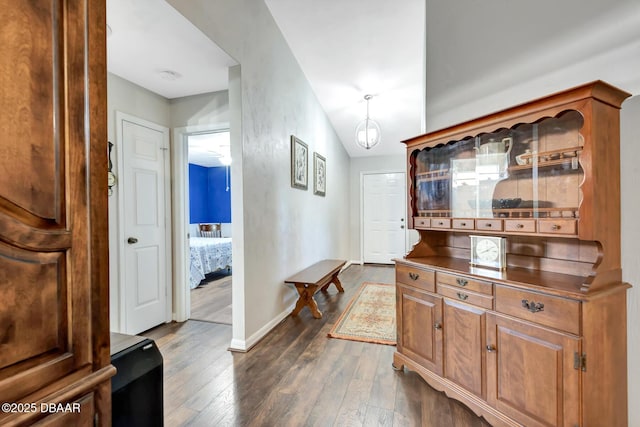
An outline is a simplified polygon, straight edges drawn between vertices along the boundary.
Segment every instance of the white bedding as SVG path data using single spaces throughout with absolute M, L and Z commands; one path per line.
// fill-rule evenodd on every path
M 190 251 L 190 289 L 196 288 L 205 277 L 205 274 L 232 267 L 231 251 L 231 238 L 214 238 L 192 237 L 189 239 Z

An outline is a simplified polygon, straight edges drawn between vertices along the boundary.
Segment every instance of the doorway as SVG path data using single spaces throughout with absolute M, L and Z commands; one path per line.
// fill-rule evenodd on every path
M 362 225 L 361 229 L 362 253 L 362 263 L 393 264 L 393 258 L 400 258 L 406 254 L 406 184 L 404 172 L 391 172 L 389 173 L 362 173 Z
M 188 208 L 189 228 L 189 294 L 191 311 L 189 319 L 232 325 L 232 252 L 231 207 L 231 184 L 230 173 L 231 165 L 230 142 L 230 133 L 228 129 L 191 133 L 187 133 L 189 198 Z

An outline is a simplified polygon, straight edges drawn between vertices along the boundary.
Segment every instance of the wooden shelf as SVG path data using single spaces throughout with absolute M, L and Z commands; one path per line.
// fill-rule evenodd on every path
M 579 170 L 579 155 L 582 151 L 582 147 L 574 147 L 566 149 L 551 150 L 542 152 L 523 154 L 518 157 L 528 162 L 526 165 L 513 165 L 508 168 L 509 171 L 513 172 L 525 170 L 531 170 L 536 164 L 538 168 L 545 168 L 559 166 L 569 165 L 571 170 Z
M 549 218 L 568 219 L 574 219 L 578 218 L 579 207 L 547 207 L 543 208 L 539 208 L 535 210 L 531 208 L 491 209 L 480 209 L 479 212 L 491 212 L 493 216 L 486 216 L 476 217 L 473 215 L 467 215 L 458 218 L 483 219 L 518 218 L 543 219 Z M 455 219 L 459 217 L 451 217 L 451 210 L 417 210 L 418 217 L 431 218 L 450 218 Z
M 449 169 L 443 169 L 439 170 L 432 171 L 415 174 L 416 181 L 423 182 L 437 181 L 446 180 L 450 179 Z

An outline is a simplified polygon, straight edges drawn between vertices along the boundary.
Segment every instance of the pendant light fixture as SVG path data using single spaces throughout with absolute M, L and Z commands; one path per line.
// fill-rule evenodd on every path
M 363 97 L 365 98 L 367 104 L 366 117 L 356 128 L 356 140 L 357 144 L 366 149 L 370 149 L 380 142 L 380 128 L 377 123 L 369 118 L 369 101 L 374 97 L 368 94 Z

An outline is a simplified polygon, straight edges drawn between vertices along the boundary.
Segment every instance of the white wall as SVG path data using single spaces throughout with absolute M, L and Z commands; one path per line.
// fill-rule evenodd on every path
M 587 82 L 600 79 L 633 93 L 640 91 L 640 4 L 637 0 L 538 0 L 534 2 L 521 2 L 458 0 L 453 4 L 436 0 L 427 0 L 427 19 L 426 23 L 427 129 L 433 130 L 488 113 Z
M 241 147 L 232 146 L 234 190 L 237 186 L 236 173 L 242 172 L 242 200 L 232 197 L 233 238 L 244 246 L 244 269 L 239 275 L 234 252 L 234 288 L 239 280 L 244 280 L 244 300 L 239 302 L 234 291 L 234 324 L 232 345 L 239 347 L 251 345 L 287 314 L 296 299 L 296 292 L 282 283 L 288 276 L 323 258 L 349 258 L 349 235 L 346 208 L 349 204 L 349 159 L 322 109 L 263 1 L 249 0 L 195 0 L 188 2 L 169 0 L 172 5 L 189 19 L 240 64 L 240 81 Z M 292 188 L 290 184 L 290 134 L 294 134 L 308 144 L 310 172 L 313 151 L 317 151 L 327 159 L 327 197 L 314 196 L 312 180 L 307 191 Z M 238 307 L 245 313 L 243 329 L 238 329 L 235 314 Z M 241 158 L 238 162 L 233 150 L 241 151 Z M 242 212 L 234 208 L 239 202 L 243 205 Z M 230 105 L 235 95 L 230 87 Z M 242 234 L 235 228 L 242 225 Z
M 171 126 L 174 128 L 180 127 L 224 124 L 229 124 L 229 99 L 228 90 L 178 98 L 170 99 Z
M 459 0 L 454 5 L 436 0 L 427 0 L 427 113 L 426 122 L 428 130 L 434 130 L 590 81 L 600 79 L 635 95 L 640 94 L 640 4 L 635 0 L 578 0 L 522 2 Z M 640 151 L 640 100 L 637 96 L 623 103 L 621 114 L 621 165 L 622 215 L 622 266 L 624 279 L 635 286 L 628 294 L 629 426 L 640 427 L 640 371 L 635 361 L 640 350 L 640 339 L 637 326 L 640 321 L 640 251 L 638 218 L 640 214 L 640 204 L 634 184 L 640 181 L 639 163 Z
M 622 215 L 622 257 L 623 279 L 634 286 L 628 293 L 628 373 L 629 395 L 629 427 L 640 427 L 640 408 L 637 404 L 640 400 L 640 364 L 636 363 L 640 348 L 640 290 L 640 220 L 640 200 L 637 186 L 640 181 L 640 96 L 634 96 L 624 102 L 621 114 L 621 187 L 622 199 L 621 203 Z
M 107 82 L 108 134 L 108 140 L 115 144 L 111 156 L 114 173 L 119 176 L 118 164 L 117 160 L 119 147 L 116 140 L 116 125 L 115 112 L 119 111 L 168 127 L 170 123 L 170 106 L 167 99 L 138 86 L 113 74 L 109 73 Z M 112 331 L 121 331 L 120 318 L 120 291 L 118 279 L 119 250 L 118 239 L 118 200 L 119 184 L 113 188 L 113 193 L 109 200 L 109 259 L 110 289 L 110 327 Z

